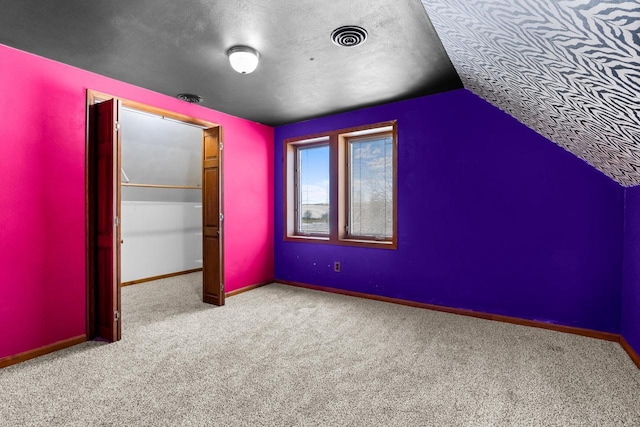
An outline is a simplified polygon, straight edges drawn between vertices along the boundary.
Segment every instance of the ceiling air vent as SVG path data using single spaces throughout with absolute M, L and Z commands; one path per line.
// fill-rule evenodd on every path
M 365 42 L 367 38 L 367 32 L 364 28 L 356 26 L 345 26 L 335 29 L 331 34 L 331 38 L 334 44 L 345 47 L 352 47 L 357 46 Z
M 190 103 L 194 103 L 196 104 L 200 103 L 204 99 L 198 95 L 186 93 L 181 93 L 177 95 L 178 100 L 179 99 Z

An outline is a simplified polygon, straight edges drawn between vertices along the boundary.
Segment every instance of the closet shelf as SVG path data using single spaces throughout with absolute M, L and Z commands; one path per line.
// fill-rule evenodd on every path
M 180 189 L 187 189 L 200 190 L 203 188 L 200 186 L 186 186 L 172 185 L 150 184 L 145 184 L 125 183 L 121 183 L 121 186 L 126 187 L 134 187 L 153 188 L 157 188 Z

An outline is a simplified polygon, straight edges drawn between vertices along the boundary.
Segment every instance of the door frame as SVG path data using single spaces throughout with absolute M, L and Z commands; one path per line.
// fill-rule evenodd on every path
M 205 128 L 219 128 L 219 139 L 223 142 L 223 128 L 219 124 L 187 115 L 175 112 L 91 89 L 87 89 L 85 153 L 85 233 L 86 239 L 85 243 L 86 263 L 86 333 L 87 341 L 95 338 L 97 333 L 96 326 L 96 311 L 97 297 L 95 276 L 96 266 L 95 258 L 96 232 L 94 225 L 94 220 L 96 216 L 96 208 L 93 199 L 95 172 L 95 161 L 96 151 L 90 134 L 91 106 L 99 102 L 112 99 L 118 101 L 124 107 L 156 115 L 164 118 L 198 126 Z M 220 150 L 220 173 L 218 197 L 220 213 L 224 214 L 224 150 Z M 220 282 L 224 283 L 224 221 L 220 223 L 220 254 L 219 258 Z M 119 208 L 121 200 L 117 200 Z

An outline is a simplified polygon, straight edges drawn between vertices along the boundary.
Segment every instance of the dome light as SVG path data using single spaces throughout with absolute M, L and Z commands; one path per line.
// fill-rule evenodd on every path
M 243 74 L 248 74 L 253 72 L 257 68 L 259 60 L 259 53 L 253 48 L 246 46 L 234 46 L 227 51 L 231 67 L 237 72 Z

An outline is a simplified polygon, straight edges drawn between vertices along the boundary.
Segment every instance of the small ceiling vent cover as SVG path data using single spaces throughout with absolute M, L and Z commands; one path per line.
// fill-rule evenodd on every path
M 331 34 L 331 38 L 334 44 L 345 47 L 352 47 L 357 46 L 365 42 L 367 38 L 368 33 L 364 28 L 357 26 L 345 26 L 335 29 Z
M 181 93 L 177 95 L 178 99 L 191 103 L 199 104 L 203 100 L 201 96 L 194 94 L 185 93 Z

